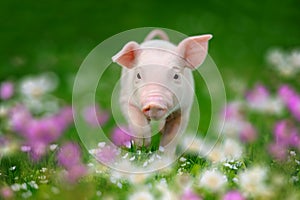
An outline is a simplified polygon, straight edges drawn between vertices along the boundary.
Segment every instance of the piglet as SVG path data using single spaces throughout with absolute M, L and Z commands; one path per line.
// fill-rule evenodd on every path
M 134 41 L 128 42 L 116 55 L 112 57 L 113 62 L 117 63 L 123 67 L 122 72 L 121 80 L 120 103 L 122 112 L 127 120 L 137 146 L 147 146 L 151 141 L 152 132 L 151 131 L 151 121 L 158 121 L 160 132 L 162 134 L 161 138 L 160 145 L 175 151 L 176 146 L 187 126 L 194 95 L 194 83 L 192 71 L 201 65 L 206 58 L 208 47 L 208 42 L 213 36 L 209 34 L 189 37 L 180 42 L 177 46 L 171 43 L 166 33 L 161 30 L 154 30 L 148 34 L 143 43 L 139 44 Z M 153 39 L 157 37 L 161 39 Z

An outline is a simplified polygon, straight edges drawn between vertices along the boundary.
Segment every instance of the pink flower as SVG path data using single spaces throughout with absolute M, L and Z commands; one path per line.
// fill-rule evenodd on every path
M 269 145 L 269 153 L 276 159 L 280 161 L 282 161 L 286 160 L 287 156 L 287 146 L 283 145 L 284 144 L 273 143 Z
M 14 93 L 14 87 L 13 83 L 9 82 L 3 82 L 0 87 L 0 98 L 4 100 L 6 100 L 12 97 Z
M 181 197 L 181 200 L 202 200 L 202 198 L 196 194 L 190 189 L 186 189 L 188 190 L 185 190 Z
M 68 126 L 74 122 L 73 116 L 73 112 L 72 107 L 67 106 L 67 107 L 62 108 L 57 115 L 54 116 L 55 119 L 57 123 L 58 123 L 62 130 L 66 129 Z
M 45 155 L 47 151 L 47 145 L 45 143 L 37 141 L 32 141 L 34 142 L 29 142 L 29 146 L 31 147 L 29 154 L 30 152 L 31 158 L 35 161 L 37 161 L 41 159 L 41 157 Z
M 223 197 L 223 200 L 245 200 L 245 199 L 241 194 L 240 192 L 236 191 L 232 190 L 234 191 L 230 191 L 226 193 Z
M 257 133 L 255 129 L 252 125 L 252 124 L 245 122 L 247 123 L 244 123 L 243 127 L 240 133 L 240 139 L 242 142 L 249 143 L 254 142 L 257 138 Z
M 74 183 L 80 178 L 87 174 L 87 169 L 82 163 L 80 148 L 77 144 L 70 142 L 68 142 L 62 146 L 57 156 L 58 163 L 62 166 L 67 170 L 66 175 L 66 180 L 71 183 Z
M 240 110 L 241 105 L 237 103 L 231 103 L 227 104 L 223 111 L 223 116 L 224 116 L 226 120 L 235 119 L 242 119 L 243 117 L 241 113 L 241 108 Z
M 75 165 L 68 169 L 66 176 L 68 182 L 72 183 L 76 183 L 78 180 L 79 179 L 86 175 L 87 173 L 87 168 L 82 164 L 78 164 L 76 165 Z
M 1 196 L 5 199 L 11 199 L 14 195 L 14 194 L 11 188 L 7 186 L 5 186 L 1 188 L 0 192 L 0 196 Z
M 17 105 L 17 106 L 10 110 L 10 123 L 12 127 L 12 129 L 18 133 L 23 136 L 26 136 L 27 125 L 32 119 L 31 113 L 27 110 L 27 108 L 21 105 Z
M 26 136 L 25 134 L 26 139 L 32 142 L 36 142 L 34 141 L 45 143 L 43 144 L 48 144 L 55 141 L 59 138 L 62 133 L 61 126 L 60 128 L 54 119 L 55 118 L 48 117 L 50 118 L 44 118 L 37 120 L 35 119 L 31 120 L 27 127 Z
M 118 154 L 119 156 L 119 152 L 117 148 L 113 146 L 107 145 L 102 148 L 100 149 L 99 150 L 96 154 L 96 158 L 101 162 L 106 163 L 112 163 L 116 158 Z
M 287 105 L 292 115 L 299 121 L 300 121 L 300 96 L 296 95 L 295 95 L 291 97 L 288 103 L 288 105 Z
M 283 85 L 279 88 L 278 93 L 279 97 L 283 100 L 283 102 L 287 103 L 291 97 L 295 95 L 295 92 L 287 85 Z
M 83 111 L 83 116 L 86 122 L 93 126 L 93 127 L 97 127 L 98 125 L 102 125 L 106 123 L 108 121 L 109 117 L 109 116 L 108 112 L 101 110 L 100 109 L 98 105 L 94 105 L 96 106 L 90 106 L 86 107 Z
M 300 121 L 300 95 L 298 94 L 291 88 L 287 85 L 284 85 L 279 89 L 278 93 L 280 97 L 283 101 L 288 109 L 295 118 L 299 121 Z
M 290 141 L 293 140 L 291 137 L 297 135 L 297 131 L 295 127 L 287 121 L 285 120 L 281 121 L 280 121 L 275 124 L 274 133 L 275 139 L 276 137 L 276 142 L 280 144 L 284 144 L 286 145 L 290 144 Z
M 112 138 L 112 141 L 115 145 L 120 146 L 128 146 L 126 145 L 130 144 L 130 142 L 132 138 L 130 134 L 129 135 L 129 130 L 127 128 L 123 127 L 116 127 L 113 131 L 111 138 Z
M 61 148 L 57 156 L 58 162 L 61 165 L 67 169 L 71 169 L 73 166 L 78 165 L 81 161 L 81 155 L 79 147 L 77 144 L 68 142 L 70 143 L 68 143 L 64 144 Z
M 25 139 L 25 143 L 30 148 L 30 152 L 33 159 L 36 160 L 40 159 L 43 155 L 47 153 L 47 146 L 51 143 L 55 142 L 62 135 L 65 130 L 73 121 L 72 112 L 72 108 L 68 107 L 61 109 L 57 114 L 40 118 L 33 118 L 30 112 L 22 105 L 18 105 L 10 111 L 10 122 L 13 130 L 20 134 Z
M 246 94 L 246 98 L 250 105 L 256 106 L 262 103 L 263 102 L 267 101 L 270 97 L 270 95 L 268 91 L 265 86 L 261 85 L 256 85 L 254 89 Z
M 297 148 L 300 150 L 300 136 L 298 132 L 297 131 L 293 131 L 295 132 L 292 132 L 289 138 L 289 142 L 290 146 Z

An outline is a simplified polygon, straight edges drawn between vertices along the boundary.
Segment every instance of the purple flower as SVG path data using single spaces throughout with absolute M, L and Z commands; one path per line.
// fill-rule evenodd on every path
M 21 105 L 19 105 L 11 109 L 10 114 L 10 123 L 12 127 L 12 129 L 21 135 L 24 136 L 26 135 L 26 132 L 28 124 L 32 119 L 31 113 L 27 110 L 27 108 Z
M 76 165 L 75 165 L 68 169 L 66 176 L 68 182 L 72 183 L 76 183 L 78 180 L 79 179 L 86 175 L 87 171 L 87 168 L 82 164 L 78 164 Z
M 57 156 L 58 162 L 61 165 L 67 169 L 70 169 L 75 166 L 81 163 L 81 155 L 80 150 L 78 145 L 74 143 L 67 143 L 63 145 Z
M 280 161 L 282 161 L 286 160 L 288 150 L 287 152 L 287 146 L 283 144 L 273 143 L 269 145 L 269 153 L 276 159 Z
M 14 194 L 11 188 L 7 186 L 5 186 L 1 188 L 0 193 L 0 194 L 3 198 L 4 199 L 13 199 L 11 198 L 15 195 Z
M 245 200 L 245 199 L 241 194 L 240 192 L 236 191 L 232 190 L 234 191 L 230 191 L 226 193 L 223 197 L 223 200 Z
M 284 86 L 281 86 L 278 92 L 278 93 L 280 97 L 283 101 L 290 112 L 299 122 L 300 120 L 300 95 L 298 94 L 291 88 L 287 85 L 282 85 Z
M 74 122 L 73 116 L 73 112 L 72 107 L 67 106 L 67 107 L 62 108 L 57 115 L 54 116 L 54 117 L 56 121 L 63 130 L 67 128 L 68 126 Z
M 269 145 L 269 151 L 276 159 L 281 160 L 281 161 L 286 160 L 288 150 L 290 147 L 294 147 L 300 149 L 300 136 L 296 128 L 293 124 L 286 120 L 278 121 L 275 125 L 274 132 L 273 132 L 275 139 L 275 143 Z
M 280 121 L 275 124 L 274 133 L 275 138 L 277 143 L 286 145 L 290 144 L 290 142 L 292 135 L 295 135 L 297 131 L 288 121 L 284 120 L 282 121 Z
M 224 116 L 226 120 L 235 119 L 242 119 L 243 117 L 240 110 L 241 105 L 237 103 L 229 103 L 231 104 L 227 104 L 223 111 L 223 116 Z
M 118 146 L 128 146 L 128 143 L 129 145 L 132 138 L 130 134 L 129 135 L 129 130 L 127 128 L 123 127 L 116 127 L 113 131 L 112 135 L 111 137 L 114 144 Z
M 296 95 L 295 95 L 291 97 L 287 105 L 292 115 L 299 121 L 300 121 L 300 96 Z
M 48 118 L 44 118 L 37 120 L 35 119 L 30 122 L 27 127 L 26 135 L 26 139 L 32 142 L 36 142 L 35 141 L 44 143 L 45 144 L 50 144 L 50 143 L 55 141 L 59 138 L 62 133 L 62 127 L 59 127 L 57 123 L 55 122 L 54 118 L 50 117 Z
M 196 194 L 190 189 L 186 189 L 188 190 L 185 190 L 181 197 L 181 200 L 202 200 L 202 198 Z
M 278 96 L 283 100 L 283 102 L 287 103 L 291 97 L 295 95 L 295 92 L 287 85 L 283 85 L 279 88 L 278 92 Z
M 15 106 L 10 112 L 10 122 L 13 130 L 20 134 L 25 139 L 25 143 L 28 147 L 27 149 L 30 153 L 33 159 L 36 160 L 40 159 L 47 151 L 47 146 L 51 143 L 55 142 L 63 133 L 68 126 L 73 122 L 72 111 L 71 107 L 66 107 L 60 110 L 57 114 L 40 118 L 33 118 L 30 112 L 22 105 Z
M 30 147 L 32 146 L 26 145 L 22 145 L 20 149 L 21 149 L 22 152 L 30 152 L 32 148 Z
M 118 154 L 119 156 L 119 152 L 117 148 L 113 146 L 107 145 L 98 150 L 97 154 L 96 152 L 96 157 L 100 162 L 107 163 L 112 163 L 116 158 Z
M 40 160 L 40 158 L 46 154 L 47 149 L 47 145 L 45 143 L 41 142 L 35 142 L 30 145 L 31 147 L 31 157 L 36 161 Z
M 300 150 L 300 136 L 298 132 L 297 131 L 293 131 L 295 132 L 292 132 L 289 138 L 289 142 L 290 146 L 297 148 Z
M 12 82 L 3 82 L 0 87 L 0 98 L 4 100 L 6 100 L 12 97 L 14 93 L 14 86 Z
M 67 170 L 66 175 L 66 180 L 71 183 L 75 183 L 78 179 L 84 176 L 87 172 L 87 168 L 82 164 L 80 148 L 77 144 L 70 142 L 68 142 L 62 146 L 57 156 L 58 163 L 62 166 Z
M 86 107 L 83 111 L 83 116 L 86 122 L 93 126 L 93 127 L 97 127 L 98 125 L 102 125 L 108 121 L 109 117 L 109 116 L 108 112 L 101 110 L 98 105 L 94 105 L 96 106 L 90 106 Z
M 257 138 L 257 133 L 254 127 L 249 123 L 247 122 L 244 124 L 239 136 L 240 136 L 240 140 L 243 142 L 248 143 L 254 142 Z
M 270 95 L 268 91 L 265 86 L 261 85 L 256 85 L 254 89 L 246 94 L 246 98 L 248 102 L 252 105 L 259 104 L 262 102 L 265 102 L 268 98 L 269 100 Z

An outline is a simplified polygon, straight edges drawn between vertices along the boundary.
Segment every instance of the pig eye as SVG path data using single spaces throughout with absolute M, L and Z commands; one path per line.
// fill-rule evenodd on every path
M 137 79 L 141 79 L 141 77 L 140 73 L 137 73 Z
M 179 75 L 177 74 L 175 74 L 173 78 L 176 80 L 180 79 L 179 78 Z

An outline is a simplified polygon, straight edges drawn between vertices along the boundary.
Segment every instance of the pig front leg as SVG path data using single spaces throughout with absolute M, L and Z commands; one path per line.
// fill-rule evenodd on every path
M 162 136 L 161 140 L 160 145 L 166 147 L 166 152 L 167 154 L 174 155 L 176 150 L 176 147 L 179 141 L 179 140 L 187 126 L 188 122 L 188 118 L 187 118 L 186 114 L 182 114 L 180 111 L 176 111 L 170 115 L 166 120 L 165 126 L 164 127 L 162 131 Z M 172 144 L 169 143 L 172 141 Z
M 141 113 L 140 109 L 133 105 L 129 105 L 128 108 L 128 121 L 130 130 L 133 132 L 135 139 L 134 137 L 134 141 L 137 146 L 141 146 L 143 145 L 147 146 L 150 144 L 151 140 L 151 128 L 149 124 L 149 122 L 142 112 Z

